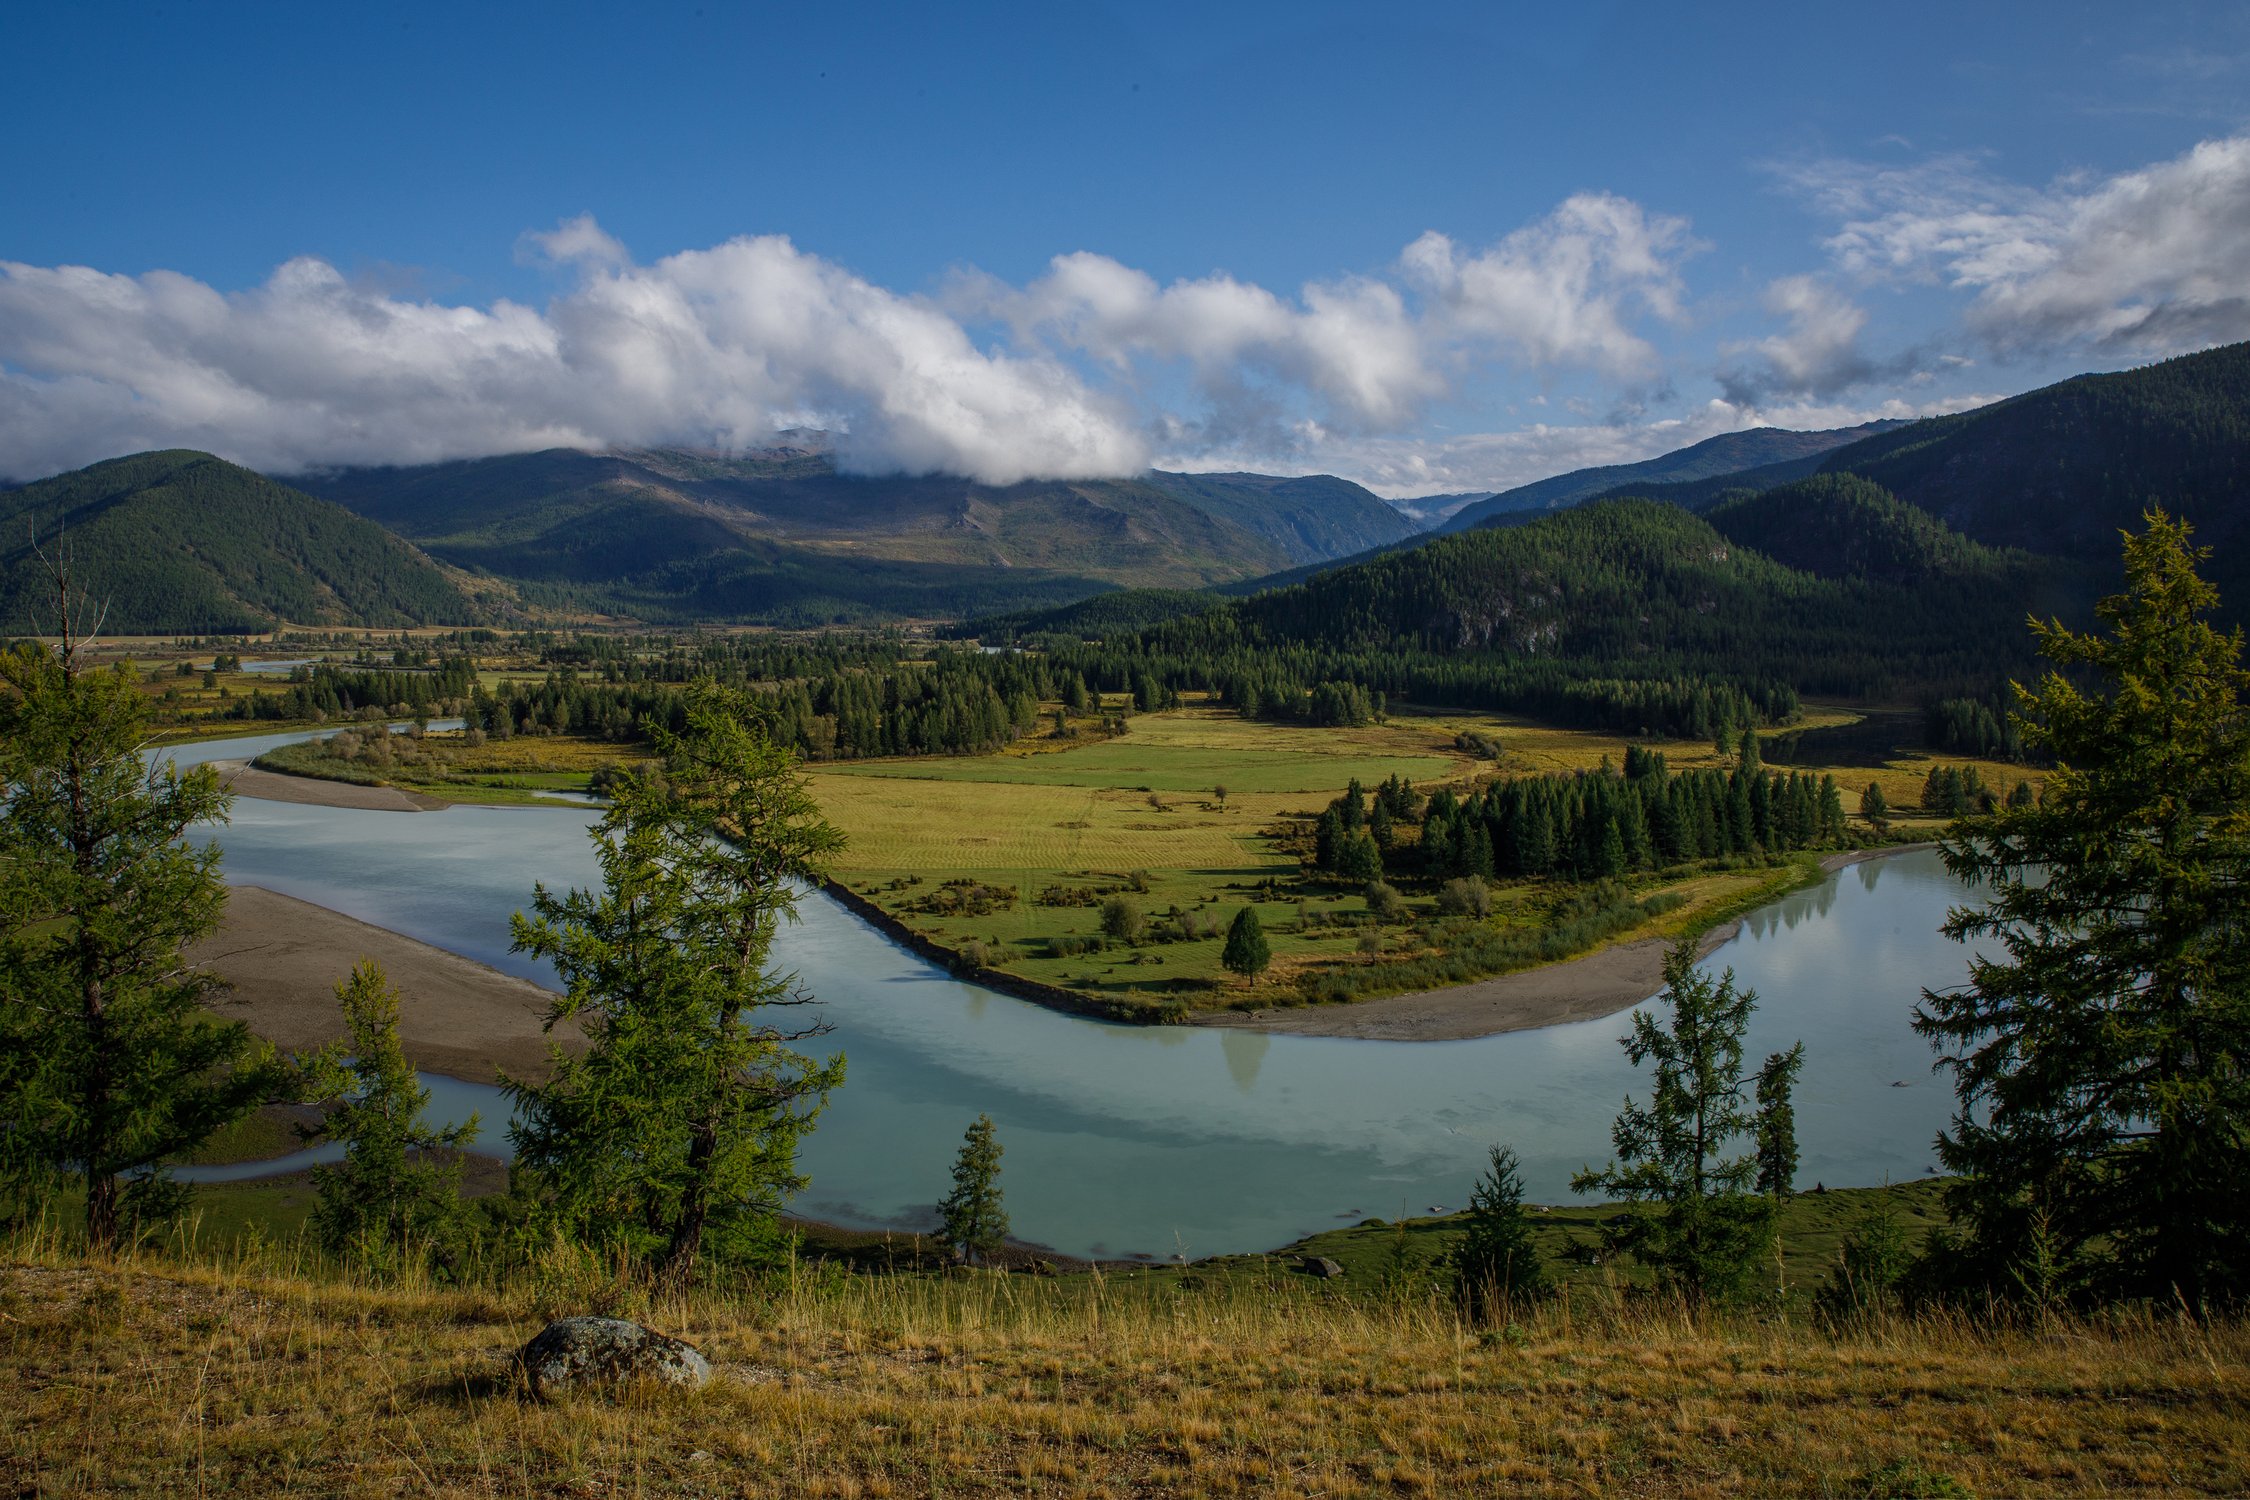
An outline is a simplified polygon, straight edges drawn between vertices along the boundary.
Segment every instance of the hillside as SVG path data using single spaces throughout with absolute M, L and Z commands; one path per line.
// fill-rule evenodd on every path
M 1821 469 L 1862 475 L 1977 541 L 2074 558 L 2115 571 L 2120 528 L 2138 528 L 2143 505 L 2158 501 L 2196 524 L 2199 540 L 2218 549 L 2209 575 L 2229 598 L 2250 596 L 2250 508 L 2242 496 L 2250 481 L 2250 344 L 2235 344 L 2115 374 L 2083 376 L 1960 415 L 1929 419 L 1853 443 L 1827 456 Z
M 2238 1317 L 1883 1318 L 1833 1331 L 1805 1317 L 1721 1316 L 1591 1297 L 1480 1329 L 1429 1295 L 1419 1234 L 1386 1294 L 1379 1267 L 1322 1284 L 1280 1255 L 1222 1273 L 1207 1265 L 1083 1274 L 838 1275 L 822 1266 L 659 1302 L 576 1265 L 503 1285 L 403 1286 L 221 1252 L 190 1262 L 19 1254 L 0 1270 L 0 1362 L 19 1397 L 0 1405 L 0 1468 L 21 1495 L 712 1496 L 1492 1495 L 1973 1496 L 2241 1494 L 2250 1477 L 2241 1395 L 2250 1337 Z M 708 1388 L 529 1399 L 509 1357 L 550 1318 L 592 1310 L 635 1318 L 696 1345 L 714 1368 Z
M 1739 494 L 1707 513 L 1710 525 L 1730 539 L 1795 569 L 1829 578 L 1854 578 L 1911 587 L 1943 577 L 1996 576 L 2029 558 L 2008 556 L 1959 535 L 1926 512 L 1899 500 L 1869 480 L 1850 474 L 1826 474 L 1753 494 Z
M 108 602 L 103 628 L 112 633 L 224 633 L 264 630 L 278 623 L 391 626 L 481 621 L 488 612 L 428 557 L 365 518 L 207 454 L 174 449 L 114 459 L 0 494 L 0 633 L 49 628 L 45 573 L 32 551 L 33 529 L 46 544 L 65 535 L 73 566 L 95 596 Z
M 823 453 L 801 449 L 727 457 L 674 450 L 609 454 L 552 451 L 402 469 L 360 469 L 307 479 L 317 492 L 396 531 L 452 564 L 520 583 L 530 598 L 605 608 L 658 620 L 711 618 L 818 624 L 833 619 L 931 617 L 1057 604 L 1121 586 L 1192 587 L 1273 571 L 1315 546 L 1318 535 L 1399 522 L 1373 497 L 1338 499 L 1339 481 L 1275 481 L 1279 496 L 1261 511 L 1252 485 L 1212 486 L 1194 504 L 1147 480 L 1035 481 L 997 488 L 943 476 L 858 477 L 838 474 Z
M 1626 499 L 1573 507 L 1520 526 L 1479 528 L 1241 599 L 1214 613 L 1153 626 L 1140 639 L 1160 654 L 1312 652 L 1299 671 L 1341 677 L 1423 702 L 1541 703 L 1533 683 L 1668 682 L 1702 679 L 1786 685 L 1802 694 L 1911 698 L 1932 690 L 1988 692 L 2000 675 L 2029 668 L 2021 623 L 2026 612 L 2075 609 L 2067 572 L 2048 560 L 1971 545 L 1942 531 L 1851 542 L 1871 559 L 1912 558 L 1921 564 L 1904 583 L 1870 568 L 1835 577 L 1784 565 L 1680 507 Z M 1890 524 L 1894 512 L 1871 499 L 1836 506 L 1829 537 Z M 1744 512 L 1736 524 L 1809 563 L 1816 539 Z M 1472 686 L 1506 675 L 1517 687 Z
M 1390 505 L 1356 483 L 1324 474 L 1292 478 L 1248 473 L 1191 474 L 1150 471 L 1145 481 L 1212 516 L 1277 544 L 1294 564 L 1324 562 L 1413 536 L 1417 528 Z
M 1451 533 L 1487 525 L 1517 513 L 1559 509 L 1605 494 L 1646 492 L 1640 487 L 1684 483 L 1779 465 L 1804 465 L 1786 478 L 1814 471 L 1821 455 L 1901 424 L 1879 421 L 1854 428 L 1807 432 L 1766 427 L 1724 434 L 1638 463 L 1578 469 L 1506 491 L 1460 510 L 1439 529 Z

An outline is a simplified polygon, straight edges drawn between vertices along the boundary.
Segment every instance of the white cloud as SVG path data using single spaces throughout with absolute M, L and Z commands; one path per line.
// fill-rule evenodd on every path
M 1686 225 L 1613 196 L 1581 195 L 1480 253 L 1431 233 L 1408 247 L 1391 276 L 1319 280 L 1290 298 L 1222 274 L 1168 284 L 1092 252 L 1064 255 L 1023 288 L 968 275 L 940 301 L 891 292 L 774 236 L 747 237 L 641 264 L 589 215 L 522 237 L 518 256 L 557 266 L 572 282 L 543 309 L 503 300 L 486 307 L 451 306 L 351 282 L 326 261 L 295 259 L 252 290 L 228 293 L 169 271 L 133 276 L 0 262 L 0 472 L 27 478 L 138 448 L 195 445 L 279 473 L 334 464 L 421 462 L 551 446 L 756 445 L 781 426 L 816 422 L 834 431 L 839 464 L 864 472 L 954 472 L 992 483 L 1133 473 L 1159 444 L 1294 446 L 1304 430 L 1369 437 L 1409 429 L 1469 362 L 1494 355 L 1532 367 L 1644 373 L 1655 361 L 1634 322 L 1679 317 Z M 1012 332 L 999 348 L 979 344 L 968 325 L 998 321 Z
M 0 262 L 0 470 L 26 478 L 144 447 L 195 445 L 280 473 L 332 464 L 414 462 L 559 446 L 755 443 L 811 412 L 838 430 L 839 462 L 868 472 L 948 470 L 991 482 L 1132 473 L 1148 456 L 1136 418 L 1052 359 L 983 351 L 941 310 L 870 284 L 778 237 L 744 238 L 637 267 L 591 220 L 572 221 L 537 243 L 578 267 L 579 282 L 542 311 L 504 300 L 482 309 L 416 301 L 353 287 L 332 265 L 306 258 L 283 264 L 263 286 L 231 295 L 167 271 L 138 277 Z
M 1684 219 L 1648 214 L 1635 203 L 1613 195 L 1584 193 L 1569 198 L 1545 219 L 1512 233 L 1484 252 L 1465 255 L 1445 235 L 1426 232 L 1403 252 L 1400 263 L 1409 283 L 1423 290 L 1435 303 L 1431 318 L 1452 333 L 1514 348 L 1533 365 L 1581 365 L 1616 375 L 1646 374 L 1656 366 L 1655 350 L 1630 327 L 1634 311 L 1679 321 L 1685 296 L 1677 264 L 1698 249 Z
M 1994 180 L 1975 158 L 1948 157 L 1894 170 L 1823 161 L 1785 174 L 1818 205 L 1844 221 L 1826 245 L 1838 265 L 1849 273 L 1939 281 L 1975 294 L 1967 315 L 1971 329 L 2002 352 L 2051 351 L 2086 346 L 2134 356 L 2161 356 L 2250 336 L 2250 136 L 2205 141 L 2177 158 L 2109 177 L 2067 177 L 2042 190 Z
M 1744 361 L 1721 371 L 1718 378 L 1729 402 L 1757 407 L 1777 398 L 1830 397 L 1882 375 L 1907 374 L 1913 358 L 1880 365 L 1862 350 L 1861 335 L 1869 319 L 1866 311 L 1833 284 L 1815 275 L 1795 275 L 1777 279 L 1767 289 L 1762 302 L 1767 312 L 1786 321 L 1785 331 L 1760 340 L 1723 346 L 1722 355 Z

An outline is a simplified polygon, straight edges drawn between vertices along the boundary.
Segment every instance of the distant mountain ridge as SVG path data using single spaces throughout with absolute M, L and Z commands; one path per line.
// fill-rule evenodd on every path
M 535 600 L 659 619 L 719 618 L 802 624 L 861 619 L 957 616 L 986 609 L 1050 606 L 1120 587 L 1195 588 L 1261 574 L 1412 532 L 1410 525 L 1366 489 L 1331 476 L 1165 475 L 1116 480 L 1032 481 L 997 488 L 943 475 L 866 477 L 838 474 L 824 444 L 811 440 L 732 455 L 672 449 L 592 454 L 566 449 L 413 467 L 344 470 L 303 480 L 312 490 L 396 531 L 454 565 L 516 582 Z
M 1847 445 L 1906 424 L 1899 421 L 1878 421 L 1851 428 L 1817 431 L 1759 428 L 1723 434 L 1637 463 L 1580 469 L 1512 489 L 1461 510 L 1438 530 L 1451 533 L 1491 523 L 1517 512 L 1557 509 L 1605 494 L 1644 493 L 1635 486 L 1690 482 L 1748 470 L 1802 463 L 1802 471 L 1785 476 L 1791 479 L 1817 470 L 1820 457 Z
M 53 629 L 45 568 L 32 551 L 34 530 L 42 545 L 66 548 L 77 580 L 106 605 L 102 628 L 114 633 L 235 633 L 266 630 L 278 624 L 398 626 L 482 623 L 493 613 L 423 553 L 384 529 L 335 505 L 200 451 L 166 450 L 117 458 L 0 493 L 0 634 Z
M 1409 537 L 1418 529 L 1387 502 L 1356 483 L 1329 475 L 1287 477 L 1250 473 L 1174 473 L 1152 469 L 1145 481 L 1212 515 L 1276 542 L 1299 564 L 1332 560 Z

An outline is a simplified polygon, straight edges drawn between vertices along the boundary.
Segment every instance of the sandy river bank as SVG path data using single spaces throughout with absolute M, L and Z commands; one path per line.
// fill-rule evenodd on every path
M 226 979 L 233 987 L 216 1005 L 222 1015 L 243 1021 L 252 1032 L 288 1050 L 313 1048 L 344 1034 L 334 987 L 363 958 L 379 962 L 400 994 L 400 1034 L 407 1056 L 421 1069 L 476 1083 L 493 1083 L 498 1070 L 529 1078 L 544 1077 L 549 1051 L 541 1023 L 553 996 L 547 990 L 469 959 L 316 905 L 254 886 L 232 886 L 220 930 L 188 950 L 187 958 Z

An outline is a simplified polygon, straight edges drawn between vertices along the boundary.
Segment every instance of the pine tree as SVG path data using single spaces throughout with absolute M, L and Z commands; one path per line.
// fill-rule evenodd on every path
M 1755 1153 L 1727 1156 L 1730 1141 L 1757 1134 L 1759 1122 L 1744 1100 L 1742 1039 L 1756 1002 L 1755 991 L 1736 992 L 1731 970 L 1715 983 L 1695 969 L 1694 942 L 1682 941 L 1666 959 L 1665 1020 L 1648 1009 L 1636 1012 L 1622 1046 L 1636 1067 L 1654 1059 L 1651 1098 L 1646 1106 L 1627 1099 L 1611 1130 L 1617 1159 L 1605 1170 L 1582 1169 L 1571 1181 L 1574 1193 L 1605 1192 L 1631 1205 L 1606 1231 L 1613 1245 L 1655 1270 L 1661 1284 L 1693 1301 L 1725 1300 L 1747 1291 L 1763 1263 L 1773 1234 L 1774 1203 L 1754 1190 L 1760 1164 Z
M 2054 668 L 2034 686 L 2015 690 L 2023 739 L 2056 761 L 2041 798 L 1956 822 L 1941 847 L 1949 870 L 1987 886 L 1983 905 L 1954 910 L 1945 930 L 1959 941 L 1999 938 L 2003 956 L 1972 958 L 1965 987 L 1925 994 L 1915 1022 L 1953 1073 L 1960 1112 L 1939 1143 L 1940 1162 L 1964 1179 L 1949 1192 L 1949 1207 L 1970 1229 L 1971 1271 L 2003 1286 L 2031 1253 L 2030 1227 L 2043 1224 L 2062 1273 L 2090 1290 L 2199 1304 L 2241 1296 L 2250 1279 L 2250 1078 L 2241 1061 L 2250 1019 L 2250 685 L 2239 631 L 2223 636 L 2204 619 L 2218 604 L 2186 526 L 2155 510 L 2125 546 L 2126 590 L 2098 605 L 2099 634 L 2034 623 L 2036 639 Z
M 626 779 L 592 832 L 605 883 L 600 891 L 535 892 L 533 916 L 515 918 L 516 949 L 552 961 L 566 986 L 547 1023 L 578 1019 L 590 1042 L 580 1057 L 555 1051 L 548 1083 L 507 1082 L 515 1107 L 516 1176 L 566 1232 L 603 1244 L 639 1263 L 660 1286 L 686 1283 L 709 1236 L 733 1259 L 771 1248 L 780 1204 L 804 1183 L 795 1171 L 795 1145 L 844 1075 L 841 1055 L 819 1064 L 791 1048 L 828 1030 L 820 1023 L 783 1027 L 770 1014 L 816 1002 L 766 965 L 778 923 L 794 919 L 797 895 L 842 841 L 820 816 L 791 755 L 754 727 L 755 705 L 704 680 L 688 691 L 682 731 L 649 726 L 664 759 L 663 776 Z
M 1541 1256 L 1531 1239 L 1530 1224 L 1522 1206 L 1523 1190 L 1519 1159 L 1510 1147 L 1493 1147 L 1488 1170 L 1471 1192 L 1465 1235 L 1449 1255 L 1457 1304 L 1471 1321 L 1486 1321 L 1548 1294 L 1552 1288 Z
M 942 1237 L 971 1264 L 978 1264 L 1005 1245 L 1009 1226 L 998 1181 L 1002 1151 L 989 1116 L 981 1114 L 969 1128 L 952 1170 L 953 1191 L 940 1203 Z
M 1785 1053 L 1770 1053 L 1758 1072 L 1754 1090 L 1757 1107 L 1754 1128 L 1757 1169 L 1756 1190 L 1774 1198 L 1786 1198 L 1793 1192 L 1799 1157 L 1794 1121 L 1793 1090 L 1803 1062 L 1803 1044 L 1798 1043 Z
M 86 1241 L 96 1251 L 113 1249 L 130 1230 L 176 1213 L 187 1195 L 164 1166 L 280 1091 L 287 1071 L 237 1023 L 220 1021 L 205 1003 L 222 982 L 182 962 L 182 948 L 216 929 L 225 900 L 216 844 L 195 849 L 186 839 L 194 825 L 224 818 L 230 799 L 208 766 L 181 772 L 168 761 L 141 758 L 146 702 L 128 666 L 96 671 L 85 664 L 87 604 L 60 563 L 53 568 L 61 649 L 26 641 L 0 653 L 0 1176 L 19 1200 L 67 1176 L 82 1184 Z
M 398 996 L 378 964 L 361 962 L 336 991 L 350 1037 L 349 1045 L 333 1045 L 303 1062 L 313 1102 L 329 1106 L 320 1126 L 303 1132 L 308 1141 L 338 1141 L 346 1147 L 342 1162 L 313 1169 L 317 1199 L 311 1220 L 324 1248 L 385 1269 L 402 1270 L 421 1254 L 441 1253 L 457 1226 L 461 1163 L 437 1156 L 465 1148 L 478 1134 L 478 1118 L 440 1130 L 419 1123 L 429 1098 L 403 1052 L 398 1033 Z
M 1222 965 L 1230 971 L 1252 981 L 1263 972 L 1271 963 L 1271 951 L 1254 907 L 1246 906 L 1239 912 L 1231 925 L 1221 958 Z
M 1869 824 L 1876 834 L 1881 835 L 1887 832 L 1890 820 L 1887 800 L 1879 784 L 1871 782 L 1863 792 L 1860 799 L 1859 808 L 1861 818 Z

